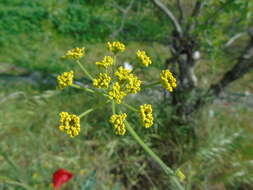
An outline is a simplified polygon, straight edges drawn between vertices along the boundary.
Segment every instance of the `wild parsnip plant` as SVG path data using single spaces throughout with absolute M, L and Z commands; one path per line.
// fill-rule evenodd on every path
M 127 104 L 125 100 L 129 94 L 136 94 L 143 88 L 151 88 L 157 85 L 161 84 L 167 91 L 172 92 L 176 85 L 176 80 L 169 70 L 162 70 L 160 74 L 160 80 L 155 81 L 152 83 L 142 87 L 143 82 L 136 76 L 132 70 L 125 68 L 121 64 L 117 62 L 117 57 L 125 51 L 125 45 L 120 42 L 108 42 L 107 44 L 108 54 L 100 61 L 95 62 L 94 67 L 100 71 L 96 77 L 92 76 L 85 67 L 81 64 L 80 60 L 85 54 L 85 48 L 75 48 L 67 52 L 63 57 L 66 59 L 72 59 L 81 69 L 84 72 L 85 76 L 92 80 L 92 87 L 84 87 L 73 83 L 74 73 L 73 71 L 65 72 L 57 77 L 58 88 L 63 89 L 69 86 L 80 89 L 92 94 L 97 94 L 104 97 L 105 101 L 89 109 L 78 115 L 73 114 L 66 112 L 62 112 L 59 114 L 60 120 L 59 130 L 63 131 L 72 138 L 77 136 L 80 133 L 81 129 L 80 121 L 82 117 L 86 116 L 97 108 L 104 106 L 110 103 L 112 112 L 111 117 L 107 119 L 111 124 L 115 134 L 123 136 L 124 134 L 129 133 L 140 145 L 148 154 L 164 171 L 170 178 L 171 186 L 180 190 L 184 189 L 182 183 L 185 177 L 183 173 L 179 169 L 174 171 L 163 162 L 143 141 L 137 134 L 134 129 L 127 120 L 127 113 L 123 113 L 122 108 L 124 107 L 131 111 L 136 113 L 139 117 L 140 125 L 146 128 L 151 128 L 154 122 L 152 106 L 146 102 L 138 108 L 134 106 Z M 147 67 L 152 64 L 151 58 L 142 50 L 138 50 L 136 53 L 137 62 L 143 67 Z

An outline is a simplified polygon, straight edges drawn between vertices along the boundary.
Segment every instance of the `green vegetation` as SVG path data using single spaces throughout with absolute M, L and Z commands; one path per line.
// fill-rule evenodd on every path
M 59 58 L 67 50 L 75 46 L 98 46 L 98 43 L 104 42 L 116 29 L 120 27 L 121 17 L 121 13 L 107 3 L 106 9 L 100 5 L 101 1 L 88 1 L 85 3 L 82 1 L 59 1 L 55 0 L 49 1 L 36 1 L 32 0 L 24 1 L 19 0 L 11 1 L 0 0 L 0 5 L 2 5 L 0 9 L 0 46 L 4 51 L 0 56 L 1 62 L 5 62 L 21 66 L 31 71 L 36 70 L 40 70 L 44 72 L 61 72 L 65 70 L 68 64 L 59 64 Z M 118 34 L 117 39 L 127 41 L 132 41 L 147 42 L 161 39 L 166 30 L 161 21 L 157 20 L 153 17 L 150 17 L 151 11 L 145 14 L 140 16 L 137 22 L 137 18 L 133 16 L 127 19 L 123 31 Z M 159 31 L 164 31 L 163 34 Z
M 1 153 L 1 171 L 1 187 L 9 189 L 20 189 L 22 183 L 36 189 L 47 189 L 50 183 L 50 178 L 55 169 L 61 167 L 68 168 L 76 177 L 67 184 L 66 189 L 71 187 L 78 190 L 86 177 L 91 171 L 96 170 L 97 189 L 112 189 L 118 182 L 122 189 L 130 189 L 134 187 L 143 188 L 142 180 L 148 180 L 147 185 L 152 189 L 161 189 L 155 176 L 159 174 L 162 181 L 167 181 L 157 167 L 146 161 L 147 157 L 129 135 L 122 137 L 115 136 L 109 124 L 104 120 L 111 116 L 103 109 L 82 119 L 82 134 L 76 138 L 70 139 L 56 128 L 58 124 L 58 113 L 64 110 L 76 113 L 80 113 L 91 106 L 92 97 L 86 96 L 81 92 L 74 89 L 67 89 L 62 92 L 51 90 L 43 90 L 39 87 L 27 87 L 27 83 L 14 81 L 7 83 L 7 87 L 1 86 L 1 124 Z M 178 129 L 176 137 L 165 133 L 166 129 L 170 124 L 164 126 L 163 123 L 171 119 L 165 117 L 170 111 L 163 106 L 158 106 L 158 99 L 151 104 L 156 105 L 154 112 L 156 120 L 155 127 L 149 131 L 137 129 L 138 133 L 148 142 L 153 142 L 153 149 L 161 156 L 169 151 L 176 152 L 177 158 L 169 158 L 176 162 L 175 168 L 180 167 L 187 177 L 187 181 L 191 184 L 198 184 L 212 186 L 225 184 L 235 188 L 242 182 L 252 183 L 251 171 L 252 173 L 251 163 L 246 161 L 253 156 L 252 145 L 252 130 L 250 125 L 252 109 L 230 101 L 228 105 L 222 101 L 203 110 L 195 124 L 197 135 L 197 142 L 184 143 L 184 129 Z M 142 94 L 140 101 L 146 100 L 150 102 L 150 92 Z M 249 82 L 250 78 L 246 77 L 240 83 L 242 87 Z M 150 175 L 150 167 L 155 167 L 156 174 Z M 104 51 L 103 47 L 99 43 L 100 51 L 97 47 L 97 52 Z M 19 181 L 21 184 L 15 186 L 10 182 Z M 11 160 L 15 164 L 10 164 L 7 159 Z M 206 176 L 212 171 L 213 176 Z M 175 143 L 175 137 L 177 143 L 173 145 L 170 143 Z M 209 184 L 204 184 L 207 179 Z M 168 147 L 174 148 L 168 151 Z M 156 46 L 154 51 L 160 47 Z M 243 174 L 240 178 L 236 176 Z M 237 91 L 241 88 L 237 87 Z
M 68 49 L 78 46 L 87 48 L 87 55 L 81 60 L 93 74 L 97 71 L 92 70 L 95 61 L 101 60 L 106 50 L 103 42 L 111 39 L 110 35 L 120 27 L 122 15 L 120 11 L 111 5 L 113 1 L 95 0 L 52 0 L 48 1 L 34 0 L 0 0 L 0 119 L 0 190 L 50 189 L 51 175 L 58 168 L 66 168 L 74 174 L 74 178 L 68 182 L 63 189 L 84 190 L 90 189 L 107 190 L 143 189 L 152 190 L 167 189 L 168 181 L 159 168 L 132 139 L 129 134 L 122 137 L 115 135 L 110 124 L 106 121 L 110 116 L 110 107 L 91 114 L 81 120 L 81 133 L 78 137 L 71 139 L 57 130 L 58 120 L 58 114 L 62 111 L 68 111 L 74 113 L 80 113 L 92 106 L 93 98 L 78 90 L 69 88 L 62 91 L 56 91 L 53 85 L 33 84 L 26 80 L 20 80 L 21 75 L 37 72 L 42 73 L 41 78 L 58 74 L 72 68 L 76 74 L 75 78 L 81 80 L 81 71 L 72 62 L 59 59 Z M 171 122 L 174 117 L 172 108 L 163 100 L 161 87 L 151 92 L 146 90 L 136 99 L 131 102 L 138 104 L 142 101 L 151 101 L 154 110 L 155 124 L 150 130 L 136 129 L 138 133 L 166 163 L 174 169 L 180 168 L 187 178 L 183 183 L 187 190 L 215 189 L 228 190 L 251 189 L 253 184 L 252 105 L 253 99 L 243 94 L 247 91 L 253 94 L 252 73 L 242 78 L 228 88 L 227 92 L 235 92 L 242 96 L 233 96 L 235 99 L 219 99 L 212 105 L 207 106 L 195 115 L 194 121 L 190 124 L 180 125 Z M 161 14 L 159 19 L 153 15 L 152 6 L 145 1 L 136 3 L 131 10 L 133 14 L 129 14 L 125 22 L 124 29 L 114 39 L 125 41 L 127 52 L 118 61 L 133 63 L 135 59 L 134 55 L 137 49 L 145 49 L 152 58 L 154 63 L 149 71 L 145 69 L 145 75 L 140 75 L 141 79 L 151 80 L 157 77 L 157 70 L 163 68 L 165 60 L 169 57 L 167 47 L 156 42 L 162 42 L 169 29 L 166 18 Z M 209 81 L 217 80 L 227 69 L 227 64 L 221 65 L 203 59 L 197 63 L 196 73 L 201 87 L 207 86 Z M 231 51 L 236 52 L 241 50 L 244 45 L 236 43 Z M 189 139 L 188 128 L 194 126 L 195 136 Z M 222 61 L 230 63 L 228 57 L 221 57 Z M 118 0 L 121 5 L 128 5 L 124 0 Z M 136 72 L 141 74 L 141 68 L 137 66 Z M 11 79 L 7 78 L 6 74 L 10 75 Z M 130 118 L 136 119 L 133 114 Z

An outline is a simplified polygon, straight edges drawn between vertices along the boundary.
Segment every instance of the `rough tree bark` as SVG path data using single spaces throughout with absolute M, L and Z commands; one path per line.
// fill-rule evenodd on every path
M 253 30 L 248 30 L 248 34 L 250 35 L 250 41 L 241 55 L 237 60 L 235 65 L 223 75 L 223 77 L 216 83 L 210 86 L 209 90 L 207 92 L 204 96 L 199 97 L 195 104 L 192 108 L 190 112 L 187 114 L 189 114 L 197 110 L 206 104 L 211 102 L 213 101 L 215 97 L 219 96 L 222 91 L 231 83 L 239 79 L 249 72 L 253 69 Z
M 175 91 L 172 95 L 172 104 L 175 108 L 174 110 L 180 121 L 188 120 L 189 116 L 203 106 L 211 102 L 216 97 L 232 82 L 242 77 L 246 73 L 253 69 L 253 64 L 253 32 L 248 32 L 251 36 L 251 40 L 242 55 L 237 59 L 237 63 L 228 71 L 224 75 L 219 82 L 210 86 L 209 90 L 197 88 L 197 78 L 194 73 L 196 64 L 196 60 L 194 58 L 194 51 L 198 51 L 199 47 L 196 36 L 191 35 L 191 31 L 196 27 L 198 21 L 192 22 L 182 22 L 183 17 L 182 14 L 182 5 L 180 5 L 181 1 L 177 1 L 177 5 L 179 14 L 179 18 L 175 17 L 172 11 L 168 9 L 164 3 L 160 0 L 150 0 L 157 8 L 165 14 L 170 22 L 171 22 L 174 29 L 171 35 L 170 50 L 172 54 L 171 58 L 167 59 L 166 64 L 166 68 L 170 69 L 176 76 L 177 80 L 177 87 Z M 190 16 L 195 17 L 201 13 L 205 0 L 196 0 Z M 228 0 L 228 3 L 218 8 L 208 20 L 208 22 L 213 23 L 217 15 L 222 10 L 232 2 Z

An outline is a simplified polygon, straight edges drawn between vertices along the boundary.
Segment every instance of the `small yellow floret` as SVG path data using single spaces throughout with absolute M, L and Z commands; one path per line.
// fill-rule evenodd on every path
M 141 120 L 142 123 L 145 128 L 148 128 L 152 126 L 153 124 L 152 108 L 150 104 L 143 104 L 145 105 L 141 105 L 139 109 L 139 113 Z
M 147 56 L 145 51 L 138 50 L 136 53 L 137 57 L 138 60 L 140 64 L 147 67 L 148 66 L 151 64 L 152 64 L 152 62 L 150 58 L 150 57 Z
M 64 131 L 69 135 L 71 136 L 69 137 L 74 137 L 78 135 L 80 131 L 80 119 L 77 115 L 71 114 L 66 113 L 68 112 L 62 112 L 58 115 L 60 115 L 60 123 L 59 130 Z
M 185 175 L 179 170 L 181 169 L 177 169 L 175 173 L 177 177 L 178 177 L 181 182 L 183 182 L 185 178 Z
M 120 104 L 122 100 L 126 95 L 126 94 L 121 88 L 119 83 L 117 82 L 115 82 L 112 87 L 112 88 L 108 93 L 109 96 L 108 97 L 113 100 L 116 100 L 114 101 L 118 104 Z
M 68 51 L 67 52 L 63 58 L 70 59 L 79 59 L 84 56 L 84 52 L 85 48 L 84 47 L 80 48 L 77 47 L 77 48 L 72 49 Z
M 114 130 L 116 134 L 120 135 L 124 135 L 126 131 L 125 126 L 125 124 L 123 123 L 125 119 L 128 116 L 124 113 L 122 114 L 115 114 L 110 117 L 110 123 L 114 124 L 113 125 Z
M 73 82 L 73 71 L 69 71 L 71 72 L 65 72 L 62 74 L 58 76 L 57 75 L 57 80 L 58 88 L 62 89 L 72 84 Z
M 95 64 L 100 67 L 106 68 L 112 65 L 114 60 L 113 59 L 113 58 L 109 56 L 105 56 L 101 62 L 96 62 Z
M 160 78 L 162 85 L 167 91 L 171 92 L 174 90 L 172 89 L 176 87 L 176 79 L 169 70 L 162 70 L 162 72 L 160 74 Z
M 116 71 L 114 74 L 118 79 L 120 83 L 121 84 L 125 84 L 124 91 L 126 91 L 126 93 L 136 93 L 141 90 L 140 89 L 141 82 L 135 75 L 131 74 L 131 71 L 120 66 Z
M 114 74 L 118 79 L 121 83 L 122 82 L 128 78 L 129 76 L 129 74 L 131 71 L 122 67 L 121 65 L 120 67 L 118 67 Z
M 93 80 L 93 86 L 97 88 L 108 88 L 109 86 L 109 84 L 111 80 L 111 78 L 108 74 L 104 73 L 99 73 L 98 77 L 94 79 Z
M 108 42 L 107 44 L 108 50 L 114 53 L 115 54 L 120 53 L 118 52 L 123 52 L 125 49 L 125 45 L 122 43 L 117 41 L 115 42 Z
M 125 88 L 127 92 L 128 93 L 132 93 L 134 94 L 141 90 L 140 85 L 141 87 L 141 82 L 137 77 L 132 74 L 130 74 L 129 76 L 128 74 L 127 82 Z

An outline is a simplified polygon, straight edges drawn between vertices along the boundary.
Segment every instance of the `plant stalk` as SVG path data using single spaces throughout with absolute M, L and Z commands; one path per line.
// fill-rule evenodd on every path
M 151 83 L 142 87 L 143 88 L 150 88 L 159 84 L 160 84 L 160 81 L 155 81 L 157 82 Z
M 93 108 L 91 108 L 85 111 L 79 115 L 79 118 L 81 118 L 87 115 L 96 109 L 108 103 L 109 102 L 111 101 L 109 100 L 107 100 L 107 101 L 100 104 L 99 104 Z
M 112 113 L 115 114 L 116 112 L 115 102 L 113 100 L 112 102 Z
M 71 84 L 72 87 L 79 89 L 84 90 L 90 93 L 95 93 L 95 91 L 91 89 L 87 88 L 81 87 L 75 84 Z
M 126 103 L 122 103 L 122 105 L 126 107 L 130 110 L 136 112 L 137 112 L 139 111 L 135 108 Z
M 84 66 L 83 68 L 83 66 L 78 59 L 77 62 L 81 69 L 83 70 L 84 74 L 88 76 L 90 80 L 94 81 L 93 80 L 93 78 L 85 68 Z
M 126 125 L 126 127 L 129 132 L 132 136 L 139 144 L 152 158 L 164 171 L 168 176 L 169 174 L 172 184 L 173 185 L 179 190 L 184 190 L 184 189 L 177 178 L 174 171 L 170 168 L 154 153 L 142 140 L 135 131 L 130 125 L 127 121 L 125 121 Z

